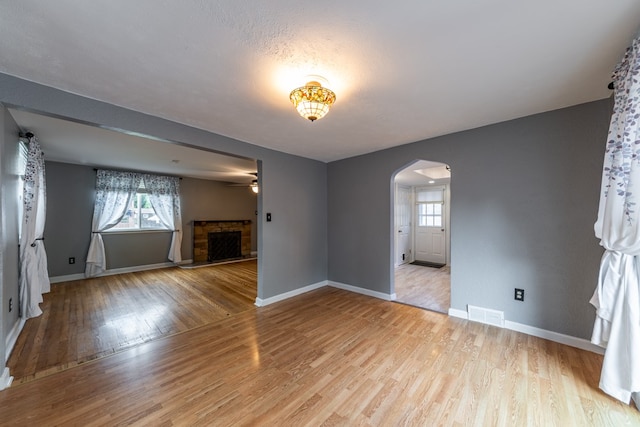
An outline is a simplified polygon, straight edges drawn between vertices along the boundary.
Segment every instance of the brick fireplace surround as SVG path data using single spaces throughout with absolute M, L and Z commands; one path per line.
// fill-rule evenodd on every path
M 241 231 L 241 253 L 243 258 L 249 258 L 251 255 L 251 220 L 195 220 L 193 223 L 193 263 L 204 263 L 208 262 L 208 233 L 213 232 Z

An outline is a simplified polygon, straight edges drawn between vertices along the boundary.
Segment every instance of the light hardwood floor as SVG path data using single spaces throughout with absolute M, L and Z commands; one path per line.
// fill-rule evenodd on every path
M 313 426 L 329 425 L 396 426 L 617 426 L 640 424 L 639 412 L 604 395 L 597 387 L 602 356 L 508 330 L 454 318 L 402 304 L 397 304 L 333 288 L 325 287 L 269 306 L 242 311 L 194 329 L 152 341 L 0 392 L 0 415 L 3 425 L 98 425 Z
M 407 263 L 399 266 L 395 268 L 395 285 L 396 301 L 399 302 L 447 314 L 450 307 L 450 267 L 434 268 L 416 265 Z
M 27 321 L 7 364 L 16 384 L 26 382 L 160 337 L 186 331 L 252 308 L 256 298 L 257 278 L 257 264 L 255 260 L 191 269 L 171 268 L 116 275 L 56 284 L 52 285 L 52 291 L 44 296 L 43 315 Z

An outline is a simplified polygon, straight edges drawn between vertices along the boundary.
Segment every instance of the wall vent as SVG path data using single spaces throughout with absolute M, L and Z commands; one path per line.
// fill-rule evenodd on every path
M 504 312 L 485 308 L 468 305 L 468 319 L 474 321 L 492 325 L 500 327 L 504 327 Z

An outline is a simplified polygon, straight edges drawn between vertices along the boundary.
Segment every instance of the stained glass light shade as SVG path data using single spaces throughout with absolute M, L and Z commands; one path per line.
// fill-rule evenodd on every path
M 334 92 L 327 88 L 322 87 L 321 84 L 315 81 L 310 81 L 305 86 L 294 89 L 290 94 L 290 99 L 293 104 L 301 116 L 311 121 L 319 120 L 327 114 L 330 108 L 336 100 L 336 96 Z

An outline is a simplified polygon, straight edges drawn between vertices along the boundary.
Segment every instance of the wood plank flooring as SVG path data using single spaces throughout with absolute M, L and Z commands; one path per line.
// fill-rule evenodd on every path
M 16 384 L 40 377 L 165 336 L 186 331 L 252 308 L 256 298 L 257 278 L 257 261 L 251 260 L 192 269 L 171 268 L 116 275 L 56 284 L 52 285 L 52 291 L 44 296 L 42 316 L 28 320 L 7 363 Z
M 602 356 L 508 330 L 454 318 L 402 304 L 397 304 L 333 288 L 325 287 L 269 306 L 242 311 L 203 326 L 146 343 L 0 392 L 0 418 L 3 425 L 54 425 L 251 426 L 397 426 L 627 426 L 640 424 L 640 412 L 606 396 L 597 389 Z
M 434 268 L 410 264 L 406 263 L 395 268 L 395 285 L 396 301 L 435 311 L 442 313 L 448 313 L 450 306 L 450 269 L 448 266 L 440 268 Z

